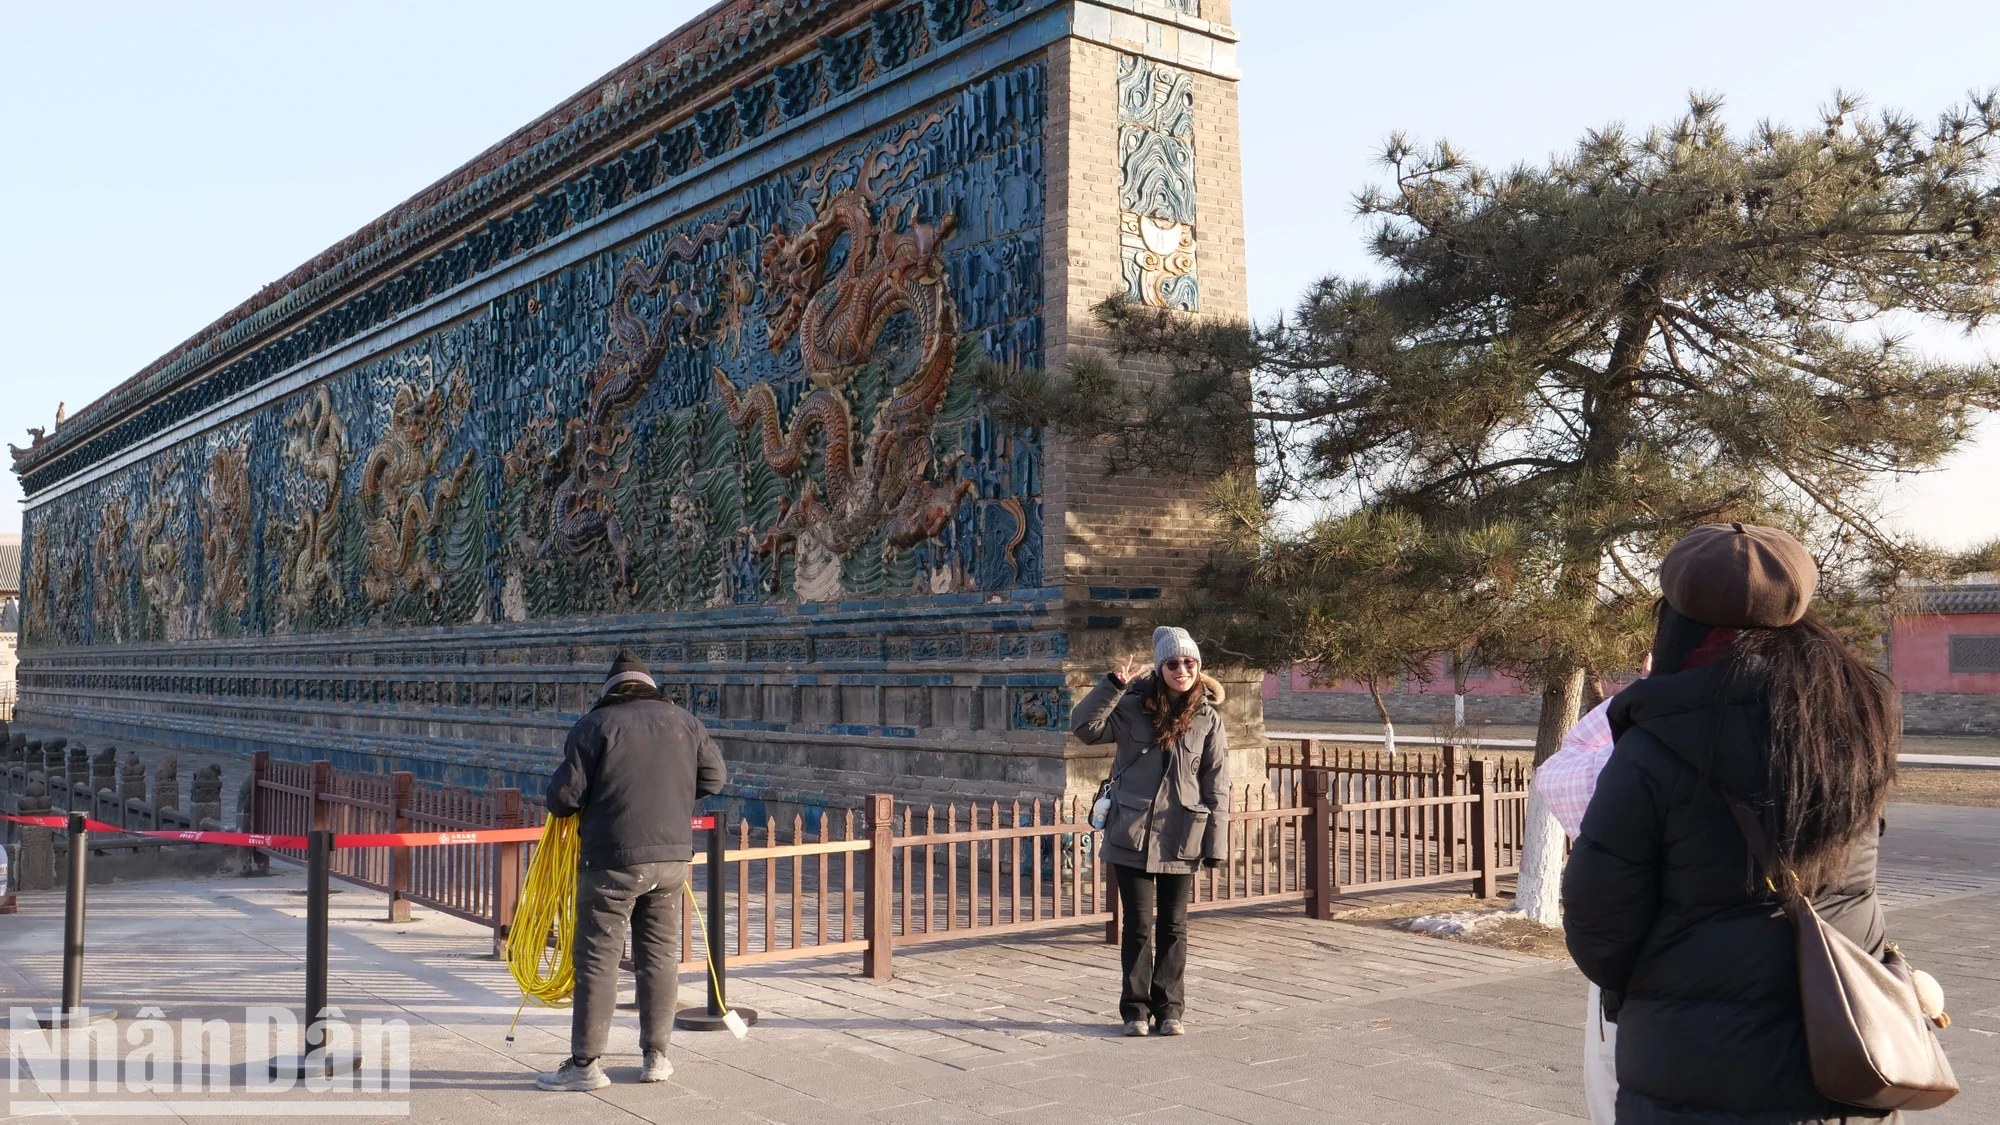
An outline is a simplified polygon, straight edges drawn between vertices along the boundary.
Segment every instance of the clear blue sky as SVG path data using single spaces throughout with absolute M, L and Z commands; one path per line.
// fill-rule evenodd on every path
M 25 444 L 25 429 L 93 399 L 234 305 L 700 12 L 710 0 L 599 0 L 578 10 L 498 0 L 473 5 L 422 2 L 99 4 L 14 4 L 0 46 L 0 105 L 8 125 L 0 211 L 0 439 Z M 1390 129 L 1449 140 L 1492 165 L 1540 160 L 1590 127 L 1618 119 L 1639 127 L 1675 115 L 1691 86 L 1724 92 L 1734 123 L 1765 116 L 1804 122 L 1836 86 L 1928 116 L 1971 89 L 2000 83 L 2000 39 L 1987 4 L 1930 0 L 1649 5 L 1449 3 L 1370 5 L 1308 0 L 1235 0 L 1244 76 L 1241 100 L 1252 302 L 1259 316 L 1278 311 L 1318 274 L 1367 270 L 1350 197 L 1377 175 L 1372 158 Z M 2000 479 L 2000 426 L 1992 437 L 1902 495 L 1908 524 L 1950 544 L 2000 535 L 1991 482 Z M 19 495 L 12 473 L 0 472 L 0 532 L 20 528 Z

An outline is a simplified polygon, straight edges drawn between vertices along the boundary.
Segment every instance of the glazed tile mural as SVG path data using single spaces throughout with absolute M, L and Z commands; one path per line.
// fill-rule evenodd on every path
M 1196 275 L 1196 221 L 1193 136 L 1193 77 L 1188 72 L 1138 56 L 1121 55 L 1118 62 L 1121 260 L 1127 299 L 1152 306 L 1192 311 L 1200 309 L 1200 293 Z
M 1038 62 L 999 73 L 617 247 L 581 258 L 434 331 L 30 510 L 27 528 L 30 644 L 87 644 L 324 632 L 384 625 L 444 625 L 1035 587 L 1041 576 L 1041 437 L 988 419 L 969 376 L 979 361 L 1041 364 L 1044 70 Z M 685 144 L 663 136 L 647 158 L 685 167 L 708 139 L 738 143 L 805 90 L 839 84 L 837 43 L 796 72 L 719 104 L 728 121 L 697 118 Z M 926 24 L 869 26 L 870 65 L 893 65 L 899 37 L 953 31 L 954 5 L 929 4 Z

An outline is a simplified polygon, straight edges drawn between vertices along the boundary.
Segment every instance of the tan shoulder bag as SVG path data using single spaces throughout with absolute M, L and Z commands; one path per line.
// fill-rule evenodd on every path
M 1723 794 L 1769 885 L 1782 896 L 1782 907 L 1793 924 L 1806 1041 L 1815 1087 L 1830 1100 L 1864 1108 L 1925 1110 L 1942 1106 L 1959 1092 L 1959 1085 L 1929 1020 L 1922 1014 L 1908 964 L 1891 942 L 1879 960 L 1821 919 L 1788 871 L 1783 870 L 1755 812 L 1737 796 Z

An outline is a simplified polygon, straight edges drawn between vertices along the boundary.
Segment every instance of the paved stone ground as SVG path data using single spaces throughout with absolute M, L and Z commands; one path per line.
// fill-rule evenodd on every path
M 512 1045 L 503 1042 L 517 994 L 476 927 L 431 914 L 408 926 L 379 922 L 380 896 L 351 889 L 334 898 L 332 996 L 349 1018 L 400 1017 L 412 1023 L 414 1075 L 408 1094 L 284 1094 L 287 1104 L 326 1106 L 334 1099 L 404 1101 L 417 1121 L 487 1121 L 581 1112 L 590 1120 L 807 1123 L 1014 1120 L 1192 1122 L 1563 1122 L 1582 1118 L 1580 1051 L 1583 982 L 1568 964 L 1444 942 L 1360 924 L 1308 922 L 1293 905 L 1197 914 L 1189 976 L 1192 1034 L 1177 1041 L 1115 1037 L 1116 955 L 1094 928 L 923 947 L 897 955 L 897 979 L 879 984 L 856 977 L 854 958 L 749 968 L 733 978 L 732 998 L 764 1013 L 750 1037 L 677 1034 L 675 1081 L 662 1087 L 635 1084 L 636 1021 L 623 1015 L 612 1039 L 614 1085 L 591 1096 L 539 1094 L 528 1080 L 566 1053 L 567 1013 L 529 1010 Z M 128 1018 L 142 1005 L 160 1005 L 169 1017 L 241 1018 L 244 1004 L 298 1002 L 303 904 L 293 872 L 266 879 L 129 885 L 92 892 L 88 999 L 122 1005 Z M 1926 1123 L 2000 1120 L 2000 809 L 1896 806 L 1882 877 L 1893 932 L 1915 961 L 1941 977 L 1956 1021 L 1946 1038 L 1966 1094 Z M 14 1002 L 48 1002 L 60 981 L 60 896 L 24 896 L 21 916 L 0 920 L 0 989 Z M 91 1098 L 141 1100 L 184 1120 L 204 1121 L 222 1110 L 209 1096 L 97 1092 Z M 20 1116 L 59 1108 L 29 1084 L 5 1108 Z

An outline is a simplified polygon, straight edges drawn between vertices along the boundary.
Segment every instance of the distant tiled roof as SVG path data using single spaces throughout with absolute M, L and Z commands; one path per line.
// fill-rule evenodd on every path
M 1928 587 L 1914 591 L 1921 599 L 1923 612 L 1949 615 L 1968 614 L 2000 613 L 2000 582 L 1962 585 Z
M 0 535 L 0 596 L 18 593 L 20 586 L 21 553 L 20 538 L 18 534 Z

